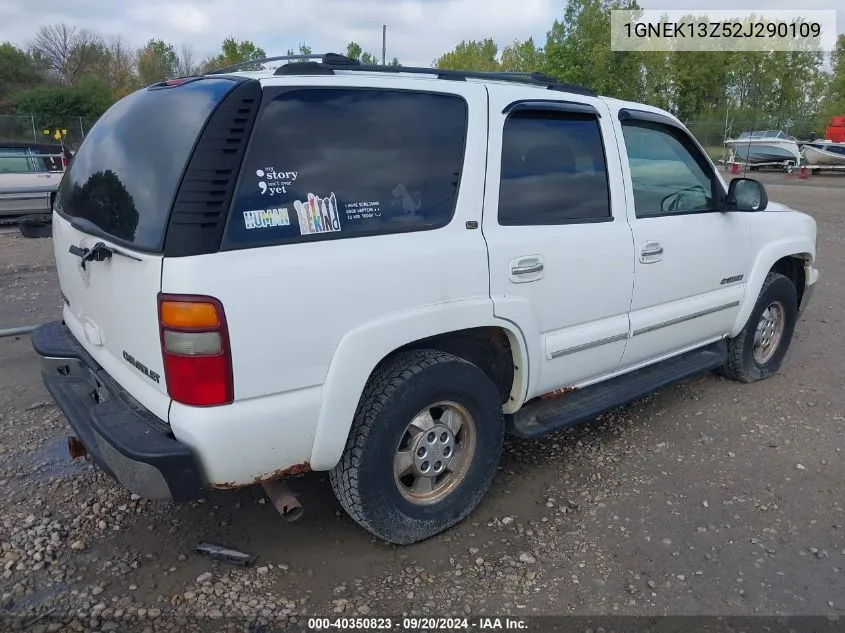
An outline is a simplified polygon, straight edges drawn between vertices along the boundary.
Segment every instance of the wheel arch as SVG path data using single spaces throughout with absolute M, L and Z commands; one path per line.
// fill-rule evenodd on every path
M 345 335 L 338 346 L 332 359 L 322 391 L 321 405 L 314 437 L 310 463 L 313 470 L 330 470 L 340 460 L 364 388 L 377 367 L 398 352 L 413 349 L 435 349 L 452 353 L 480 366 L 496 385 L 504 402 L 503 409 L 507 412 L 518 409 L 524 399 L 528 385 L 528 355 L 523 334 L 514 323 L 494 317 L 489 298 L 429 306 L 386 316 L 355 329 Z M 510 366 L 506 368 L 503 358 L 509 353 Z
M 746 283 L 745 295 L 738 314 L 730 334 L 731 338 L 738 335 L 745 325 L 753 309 L 767 275 L 771 272 L 777 272 L 787 277 L 795 284 L 797 297 L 799 306 L 805 289 L 807 267 L 811 265 L 813 260 L 814 245 L 809 238 L 794 238 L 770 243 L 757 254 Z

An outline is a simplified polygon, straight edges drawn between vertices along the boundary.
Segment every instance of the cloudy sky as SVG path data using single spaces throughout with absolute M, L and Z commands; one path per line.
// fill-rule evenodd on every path
M 344 52 L 346 42 L 357 41 L 365 50 L 381 55 L 381 24 L 388 24 L 387 59 L 396 56 L 405 65 L 427 65 L 461 40 L 492 37 L 502 46 L 517 38 L 522 39 L 532 36 L 541 42 L 554 19 L 562 15 L 566 0 L 37 0 L 0 0 L 0 41 L 8 40 L 23 45 L 38 27 L 47 23 L 64 22 L 106 34 L 119 33 L 133 45 L 139 46 L 152 37 L 190 46 L 197 58 L 203 58 L 219 50 L 219 42 L 228 35 L 252 40 L 270 55 L 280 54 L 302 42 L 310 44 L 315 52 Z M 772 0 L 752 2 L 739 0 L 639 0 L 645 9 L 765 9 L 836 9 L 836 0 Z M 837 32 L 845 33 L 845 10 L 837 14 Z

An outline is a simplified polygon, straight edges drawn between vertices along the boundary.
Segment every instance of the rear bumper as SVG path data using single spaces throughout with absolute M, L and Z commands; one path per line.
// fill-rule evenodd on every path
M 96 363 L 74 339 L 66 326 L 58 321 L 40 326 L 31 333 L 32 346 L 42 359 L 42 375 L 45 385 L 96 463 L 128 489 L 144 498 L 186 500 L 201 496 L 204 485 L 198 463 L 190 448 L 173 438 L 165 424 L 133 399 Z

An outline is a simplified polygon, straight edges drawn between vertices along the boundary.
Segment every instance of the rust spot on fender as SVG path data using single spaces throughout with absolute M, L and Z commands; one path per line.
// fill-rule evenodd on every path
M 575 392 L 578 388 L 574 386 L 568 386 L 560 388 L 548 393 L 540 395 L 539 398 L 542 400 L 546 400 L 550 399 L 569 393 Z
M 310 471 L 310 463 L 306 461 L 286 468 L 277 470 L 257 477 L 249 484 L 239 484 L 231 482 L 215 483 L 209 487 L 221 490 L 236 490 L 251 485 L 260 484 L 267 481 L 271 481 L 289 476 L 297 475 Z
M 255 483 L 260 483 L 264 481 L 268 481 L 288 476 L 300 474 L 311 471 L 309 461 L 305 461 L 294 465 L 284 469 L 280 469 L 269 474 L 255 479 Z

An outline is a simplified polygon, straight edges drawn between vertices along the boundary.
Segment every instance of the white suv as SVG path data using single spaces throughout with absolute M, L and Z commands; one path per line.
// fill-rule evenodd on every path
M 712 369 L 744 382 L 765 378 L 780 368 L 799 314 L 816 284 L 814 219 L 768 201 L 762 184 L 738 177 L 727 186 L 703 150 L 676 118 L 654 107 L 615 100 L 540 75 L 467 73 L 417 68 L 367 67 L 333 54 L 316 61 L 293 59 L 274 70 L 237 70 L 161 83 L 135 92 L 114 105 L 91 130 L 59 188 L 53 223 L 55 254 L 64 305 L 63 320 L 33 332 L 47 386 L 92 457 L 131 491 L 150 498 L 188 499 L 208 488 L 232 488 L 273 481 L 305 470 L 328 471 L 335 494 L 351 517 L 374 534 L 393 543 L 410 543 L 436 534 L 467 516 L 483 497 L 497 468 L 505 432 L 529 438 L 575 424 L 678 380 Z

